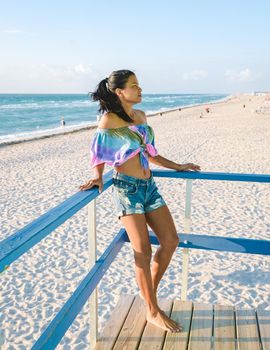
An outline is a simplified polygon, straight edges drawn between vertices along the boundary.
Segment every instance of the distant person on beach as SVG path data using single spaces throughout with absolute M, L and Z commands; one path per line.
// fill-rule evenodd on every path
M 64 127 L 66 123 L 64 119 L 64 117 L 62 117 L 61 120 L 61 126 Z
M 134 104 L 142 102 L 142 90 L 135 74 L 128 70 L 118 70 L 111 73 L 109 77 L 101 80 L 95 91 L 91 93 L 92 101 L 99 101 L 99 112 L 103 113 L 92 141 L 91 148 L 91 166 L 94 172 L 94 177 L 79 187 L 81 191 L 90 189 L 94 186 L 98 186 L 100 193 L 103 188 L 103 173 L 105 163 L 114 167 L 113 180 L 113 196 L 115 204 L 116 214 L 125 228 L 131 243 L 134 255 L 136 279 L 141 292 L 140 296 L 144 299 L 146 308 L 146 317 L 147 321 L 169 332 L 180 332 L 183 328 L 177 322 L 169 318 L 159 306 L 157 300 L 158 285 L 169 264 L 173 254 L 179 243 L 179 240 L 171 214 L 164 200 L 159 192 L 148 163 L 179 171 L 200 171 L 200 166 L 192 163 L 178 164 L 160 155 L 155 146 L 155 138 L 153 128 L 147 124 L 147 119 L 144 111 L 132 108 Z M 160 246 L 155 255 L 151 270 L 150 265 L 152 253 L 147 223 L 155 233 L 160 243 Z

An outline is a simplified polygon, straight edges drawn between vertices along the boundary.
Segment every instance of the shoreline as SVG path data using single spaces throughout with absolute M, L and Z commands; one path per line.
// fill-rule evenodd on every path
M 63 223 L 10 266 L 1 276 L 0 302 L 1 326 L 5 331 L 6 347 L 30 349 L 36 336 L 56 313 L 89 271 L 89 224 L 86 206 Z M 148 120 L 155 133 L 155 143 L 159 154 L 177 163 L 192 162 L 201 166 L 201 172 L 210 172 L 270 174 L 270 113 L 255 113 L 256 108 L 264 103 L 264 97 L 238 95 L 227 102 L 212 104 L 208 113 L 200 106 L 162 114 Z M 3 184 L 0 189 L 1 205 L 1 241 L 72 196 L 78 193 L 80 185 L 95 174 L 89 167 L 89 144 L 96 129 L 85 131 L 72 133 L 63 137 L 21 143 L 12 147 L 0 148 L 0 176 Z M 216 236 L 270 240 L 269 214 L 270 210 L 270 198 L 269 183 L 253 183 L 222 181 L 194 180 L 192 184 L 192 203 L 190 225 L 190 233 Z M 190 249 L 189 257 L 188 300 L 198 303 L 233 305 L 237 308 L 270 308 L 270 256 L 238 253 Z M 139 291 L 135 276 L 133 251 L 130 244 L 125 244 L 98 285 L 98 331 L 102 330 L 114 307 L 122 294 L 136 295 Z M 100 257 L 121 227 L 115 211 L 111 187 L 101 192 L 96 202 L 96 232 L 97 257 Z M 186 180 L 156 177 L 155 182 L 171 213 L 177 232 L 184 232 Z M 158 298 L 178 299 L 182 291 L 181 275 L 182 271 L 183 249 L 176 249 L 158 288 Z M 59 350 L 68 349 L 89 349 L 89 308 L 86 304 L 58 346 Z M 159 246 L 152 245 L 153 256 Z M 112 168 L 106 165 L 104 174 Z M 153 169 L 159 167 L 152 164 Z
M 37 132 L 30 132 L 27 134 L 36 133 L 35 135 L 29 136 L 24 136 L 16 138 L 10 140 L 6 140 L 0 141 L 0 148 L 13 145 L 22 143 L 27 142 L 35 141 L 47 138 L 75 133 L 80 131 L 93 129 L 97 128 L 98 122 L 93 122 L 85 124 L 61 127 L 53 129 L 48 129 L 43 131 Z M 151 114 L 147 114 L 147 117 L 152 117 L 173 112 L 201 106 L 217 104 L 222 103 L 228 101 L 238 95 L 229 95 L 217 100 L 208 102 L 188 105 L 181 106 L 171 109 L 165 110 L 161 110 Z

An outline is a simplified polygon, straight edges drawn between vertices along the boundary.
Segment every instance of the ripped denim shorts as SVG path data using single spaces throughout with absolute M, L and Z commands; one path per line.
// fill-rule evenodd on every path
M 167 205 L 159 192 L 151 171 L 151 177 L 147 179 L 141 179 L 123 174 L 119 173 L 114 170 L 113 177 L 113 197 L 116 211 L 118 218 L 130 214 L 143 214 L 150 211 L 154 210 L 162 206 Z

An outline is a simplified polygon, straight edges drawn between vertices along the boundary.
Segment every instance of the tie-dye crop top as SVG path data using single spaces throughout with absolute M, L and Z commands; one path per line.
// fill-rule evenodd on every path
M 149 155 L 153 157 L 158 154 L 156 147 L 155 149 L 154 133 L 152 128 L 148 124 L 144 123 L 144 124 L 131 125 L 112 129 L 105 129 L 97 128 L 90 149 L 91 160 L 90 161 L 90 166 L 94 167 L 100 164 L 105 163 L 112 166 L 119 166 L 139 153 L 140 155 L 140 163 L 145 168 L 149 168 L 149 164 L 148 157 Z

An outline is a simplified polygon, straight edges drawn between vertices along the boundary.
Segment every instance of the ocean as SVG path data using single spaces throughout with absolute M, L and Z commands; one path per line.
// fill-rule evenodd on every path
M 57 133 L 80 128 L 96 123 L 98 114 L 98 104 L 89 100 L 88 94 L 0 94 L 0 143 L 11 142 L 23 138 L 28 138 Z M 141 103 L 134 106 L 135 108 L 144 110 L 146 114 L 151 114 L 176 108 L 217 101 L 223 99 L 228 95 L 220 94 L 143 94 Z M 64 128 L 59 124 L 63 116 L 66 124 Z

